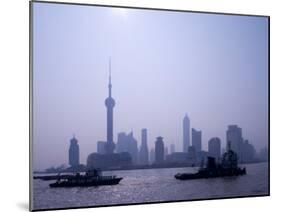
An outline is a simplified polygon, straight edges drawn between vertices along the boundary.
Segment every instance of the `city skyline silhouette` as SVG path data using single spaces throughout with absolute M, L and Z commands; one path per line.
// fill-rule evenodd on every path
M 88 8 L 81 6 L 75 16 L 70 16 L 72 8 L 59 5 L 40 6 L 36 5 L 34 9 L 36 18 L 34 37 L 34 50 L 38 58 L 34 63 L 34 169 L 41 169 L 67 162 L 67 151 L 72 133 L 76 135 L 80 147 L 81 163 L 85 163 L 88 154 L 96 151 L 97 141 L 106 140 L 106 109 L 103 101 L 107 97 L 108 65 L 108 57 L 112 58 L 113 95 L 116 101 L 114 109 L 114 128 L 113 141 L 116 142 L 118 133 L 133 131 L 140 146 L 141 142 L 141 129 L 146 128 L 148 132 L 147 142 L 150 150 L 154 145 L 156 137 L 162 136 L 167 147 L 174 143 L 177 151 L 182 151 L 182 120 L 186 112 L 190 119 L 190 127 L 202 131 L 202 148 L 206 149 L 208 140 L 218 136 L 222 142 L 222 147 L 226 146 L 226 131 L 228 125 L 237 124 L 243 129 L 243 136 L 259 150 L 268 144 L 267 68 L 268 62 L 265 56 L 267 47 L 267 22 L 257 17 L 244 17 L 247 21 L 239 23 L 240 16 L 231 16 L 221 20 L 215 15 L 210 17 L 206 14 L 179 14 L 171 12 L 155 16 L 153 11 L 141 11 L 147 15 L 141 15 L 139 10 L 128 11 L 126 15 L 131 17 L 130 21 L 117 18 L 113 8 Z M 44 13 L 46 6 L 53 11 L 52 16 Z M 103 27 L 97 25 L 102 18 L 106 22 Z M 173 25 L 179 19 L 185 19 L 177 26 Z M 79 22 L 81 31 L 75 31 Z M 167 28 L 162 28 L 168 19 Z M 46 30 L 54 33 L 45 35 Z M 199 24 L 205 22 L 205 27 Z M 212 34 L 206 35 L 206 30 Z M 51 159 L 48 155 L 55 155 Z M 259 35 L 253 39 L 253 35 Z

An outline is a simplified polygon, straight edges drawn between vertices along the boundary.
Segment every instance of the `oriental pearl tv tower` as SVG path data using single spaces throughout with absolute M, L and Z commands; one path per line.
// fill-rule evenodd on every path
M 105 147 L 107 155 L 108 154 L 112 154 L 114 153 L 115 145 L 113 141 L 113 109 L 115 105 L 115 100 L 112 98 L 111 93 L 112 86 L 111 81 L 111 58 L 109 61 L 109 76 L 108 93 L 109 91 L 108 96 L 105 100 L 105 104 L 107 109 L 107 142 Z

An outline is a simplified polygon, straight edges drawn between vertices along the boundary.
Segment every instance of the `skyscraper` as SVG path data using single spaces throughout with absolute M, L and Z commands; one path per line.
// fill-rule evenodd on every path
M 183 152 L 188 152 L 188 148 L 190 145 L 190 121 L 187 115 L 188 114 L 186 114 L 183 120 Z
M 115 101 L 112 97 L 111 88 L 112 90 L 111 77 L 111 59 L 109 62 L 109 76 L 108 93 L 109 91 L 108 96 L 105 101 L 105 103 L 107 110 L 107 137 L 106 152 L 107 154 L 111 154 L 114 152 L 115 146 L 113 139 L 113 109 L 115 105 Z
M 129 146 L 127 136 L 128 135 L 124 132 L 120 132 L 120 134 L 119 132 L 117 136 L 116 151 L 117 153 L 126 152 L 128 152 L 129 147 L 127 146 Z
M 139 163 L 138 162 L 138 148 L 137 141 L 133 136 L 133 132 L 131 132 L 127 135 L 126 133 L 122 132 L 120 133 L 118 133 L 118 138 L 116 146 L 116 149 L 117 153 L 121 153 L 128 152 L 130 155 L 132 159 L 132 163 L 135 164 Z
M 155 139 L 157 139 L 155 143 L 155 162 L 156 164 L 160 164 L 164 162 L 164 146 L 163 137 L 160 136 Z
M 138 144 L 136 139 L 134 138 L 133 133 L 134 132 L 130 132 L 128 135 L 128 139 L 130 143 L 129 153 L 131 154 L 132 159 L 132 163 L 134 164 L 138 164 Z
M 78 141 L 75 137 L 74 135 L 73 137 L 70 141 L 69 154 L 69 165 L 72 166 L 78 166 L 79 164 L 79 148 Z
M 242 158 L 242 150 L 243 140 L 242 133 L 242 129 L 236 125 L 229 125 L 228 128 L 227 133 L 226 131 L 227 145 L 230 142 L 231 149 L 236 153 L 238 157 L 238 161 L 240 162 Z M 228 145 L 227 147 L 227 152 L 228 150 Z
M 242 151 L 242 155 L 241 162 L 246 163 L 254 162 L 255 161 L 256 153 L 255 147 L 250 143 L 249 142 L 248 140 L 245 140 L 243 143 L 241 150 Z
M 147 143 L 147 129 L 142 129 L 141 134 L 141 145 L 139 155 L 139 164 L 146 165 L 148 164 L 149 160 L 148 150 Z
M 175 151 L 175 144 L 171 144 L 170 147 L 170 154 L 173 154 Z
M 102 154 L 106 154 L 106 146 L 107 142 L 105 141 L 98 141 L 97 144 L 97 153 Z
M 167 146 L 165 146 L 164 149 L 164 159 L 165 161 L 168 154 L 169 154 L 169 150 Z
M 200 131 L 195 130 L 197 129 L 192 128 L 192 146 L 194 146 L 196 151 L 196 152 L 200 152 L 202 149 L 202 132 Z
M 220 160 L 219 159 L 221 156 L 221 140 L 217 137 L 213 137 L 215 138 L 211 138 L 208 143 L 208 155 L 212 157 L 216 158 L 216 160 Z
M 155 150 L 153 147 L 150 151 L 149 158 L 150 164 L 154 164 L 155 162 Z

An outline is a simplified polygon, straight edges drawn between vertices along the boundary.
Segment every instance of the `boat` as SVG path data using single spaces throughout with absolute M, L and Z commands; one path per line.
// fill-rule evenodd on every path
M 100 170 L 93 169 L 88 171 L 84 174 L 77 173 L 77 174 L 70 176 L 66 178 L 58 178 L 58 180 L 54 183 L 48 185 L 52 188 L 61 187 L 84 187 L 95 186 L 114 185 L 119 184 L 119 182 L 124 178 L 113 176 L 102 176 Z
M 66 174 L 62 175 L 61 174 L 57 174 L 55 175 L 48 175 L 38 176 L 34 176 L 33 179 L 37 179 L 45 181 L 48 181 L 62 179 L 66 179 L 73 176 L 73 175 Z
M 175 175 L 175 178 L 179 180 L 190 180 L 194 179 L 211 178 L 234 176 L 245 175 L 246 173 L 246 167 L 242 168 L 238 167 L 238 158 L 236 153 L 230 149 L 225 153 L 223 155 L 222 162 L 220 163 L 216 163 L 216 159 L 213 157 L 208 157 L 207 160 L 207 166 L 205 167 L 202 166 L 196 173 L 179 173 Z

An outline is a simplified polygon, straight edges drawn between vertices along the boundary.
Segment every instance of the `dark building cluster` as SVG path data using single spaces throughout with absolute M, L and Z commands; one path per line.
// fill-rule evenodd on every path
M 97 141 L 97 151 L 90 154 L 87 159 L 87 167 L 101 168 L 105 169 L 110 168 L 115 168 L 143 166 L 167 166 L 171 167 L 181 164 L 193 166 L 202 164 L 209 155 L 218 161 L 222 160 L 222 155 L 231 148 L 237 155 L 239 163 L 248 163 L 260 161 L 266 161 L 268 157 L 268 152 L 266 148 L 257 154 L 253 145 L 248 140 L 244 140 L 242 133 L 242 129 L 236 125 L 229 125 L 226 134 L 226 146 L 225 150 L 222 150 L 221 139 L 217 137 L 210 138 L 208 142 L 208 150 L 204 151 L 202 148 L 202 131 L 192 128 L 190 129 L 190 120 L 187 114 L 184 116 L 182 125 L 183 133 L 183 146 L 182 151 L 178 152 L 176 150 L 175 144 L 170 144 L 170 154 L 167 146 L 165 146 L 164 138 L 160 136 L 156 137 L 155 143 L 153 148 L 149 150 L 148 145 L 148 130 L 144 128 L 141 131 L 141 144 L 139 148 L 137 139 L 134 137 L 133 132 L 128 133 L 124 132 L 118 133 L 116 145 L 113 139 L 114 132 L 113 131 L 113 110 L 116 103 L 112 96 L 111 74 L 109 75 L 108 96 L 105 101 L 105 105 L 107 110 L 107 137 L 105 141 Z M 72 167 L 82 166 L 79 163 L 79 148 L 77 139 L 74 137 L 70 140 L 69 157 L 69 165 Z M 111 62 L 109 62 L 109 72 L 111 73 Z
M 224 152 L 229 150 L 229 148 L 237 154 L 239 163 L 249 163 L 267 160 L 267 149 L 262 150 L 260 154 L 257 154 L 255 149 L 253 145 L 249 141 L 244 139 L 242 135 L 242 129 L 236 125 L 229 125 L 226 134 L 226 147 L 224 151 L 222 151 L 221 139 L 217 137 L 210 138 L 208 142 L 208 151 L 202 150 L 202 131 L 197 130 L 193 128 L 191 130 L 191 143 L 190 140 L 190 119 L 186 114 L 183 119 L 183 148 L 182 152 L 171 152 L 171 154 L 166 156 L 166 162 L 177 163 L 186 163 L 190 165 L 198 165 L 205 161 L 209 156 L 215 158 L 215 160 L 220 161 Z

